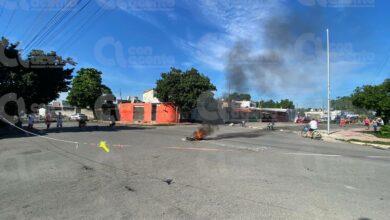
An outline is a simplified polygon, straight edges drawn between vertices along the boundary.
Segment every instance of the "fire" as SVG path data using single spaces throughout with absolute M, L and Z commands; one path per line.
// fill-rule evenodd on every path
M 202 129 L 197 129 L 199 130 L 196 130 L 193 134 L 194 139 L 197 140 L 202 140 L 206 137 L 207 133 L 206 131 Z

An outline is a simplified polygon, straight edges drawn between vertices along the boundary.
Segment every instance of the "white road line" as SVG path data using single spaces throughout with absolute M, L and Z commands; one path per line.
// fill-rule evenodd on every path
M 317 156 L 332 157 L 339 157 L 342 155 L 335 155 L 327 154 L 323 154 L 307 153 L 283 153 L 286 155 L 290 155 L 305 156 Z
M 202 151 L 221 151 L 223 150 L 212 148 L 198 148 L 182 147 L 167 147 L 167 149 L 185 150 L 189 150 Z
M 357 190 L 357 188 L 353 187 L 354 186 L 344 185 L 345 188 L 353 190 Z

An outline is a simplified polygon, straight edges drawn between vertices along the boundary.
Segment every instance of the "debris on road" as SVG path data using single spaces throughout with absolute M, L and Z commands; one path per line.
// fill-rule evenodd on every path
M 172 185 L 170 184 L 174 183 L 172 178 L 168 178 L 163 181 L 163 182 L 167 183 L 168 185 Z
M 84 164 L 83 169 L 87 171 L 91 171 L 95 169 L 86 165 L 85 166 Z
M 131 192 L 134 192 L 137 191 L 129 186 L 125 186 L 124 188 Z

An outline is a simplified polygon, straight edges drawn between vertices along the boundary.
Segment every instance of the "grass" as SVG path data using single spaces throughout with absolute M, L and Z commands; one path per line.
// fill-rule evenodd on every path
M 379 138 L 381 138 L 390 139 L 390 133 L 385 133 L 381 132 L 377 131 L 379 132 L 371 131 L 362 131 L 362 133 L 369 134 L 373 135 Z

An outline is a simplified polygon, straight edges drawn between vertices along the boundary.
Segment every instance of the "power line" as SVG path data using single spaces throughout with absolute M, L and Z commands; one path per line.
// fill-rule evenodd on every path
M 106 12 L 102 10 L 101 8 L 97 10 L 80 26 L 79 27 L 71 37 L 64 41 L 62 45 L 59 47 L 58 51 L 60 51 L 64 49 L 65 47 L 69 45 L 69 46 L 73 45 L 78 39 L 79 41 L 82 36 L 82 32 L 83 34 L 85 32 L 87 27 L 92 23 L 93 23 L 105 13 Z
M 31 33 L 35 32 L 33 31 L 35 27 L 37 27 L 39 22 L 43 17 L 45 10 L 43 7 L 40 12 L 34 17 L 33 22 L 29 28 L 25 30 L 25 31 L 22 36 L 25 36 L 25 38 L 27 42 L 27 38 Z M 50 5 L 48 5 L 48 8 L 50 8 Z M 54 3 L 54 2 L 55 1 L 51 2 Z
M 11 17 L 10 18 L 7 23 L 5 27 L 5 29 L 3 33 L 3 36 L 5 36 L 10 24 L 12 21 L 16 11 L 16 9 L 15 7 L 12 11 Z
M 39 36 L 42 35 L 45 30 L 52 26 L 52 23 L 59 17 L 61 13 L 68 5 L 69 4 L 65 4 L 54 14 L 56 15 L 52 16 L 46 24 L 46 25 L 43 26 L 37 34 L 35 34 L 31 41 L 25 46 L 24 50 L 27 50 L 31 45 L 32 47 L 32 43 L 34 43 Z M 82 1 L 80 0 L 76 3 L 76 5 L 75 7 Z
M 5 9 L 4 5 L 2 8 L 1 6 L 0 17 L 0 19 L 3 14 Z
M 88 2 L 86 3 L 80 8 L 67 20 L 63 19 L 64 23 L 62 25 L 64 28 L 57 33 L 57 35 L 55 35 L 52 37 L 49 36 L 52 35 L 56 32 L 53 31 L 60 28 L 60 25 L 61 21 L 57 22 L 53 29 L 52 29 L 51 33 L 49 32 L 48 32 L 42 36 L 45 36 L 39 40 L 41 41 L 38 41 L 37 46 L 41 45 L 45 38 L 46 38 L 50 39 L 46 43 L 48 44 L 54 40 L 57 36 L 61 36 L 63 31 L 64 33 L 66 29 L 76 17 L 78 15 L 92 2 L 92 0 L 88 0 Z

